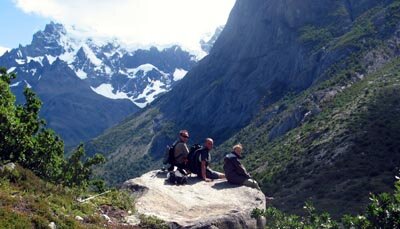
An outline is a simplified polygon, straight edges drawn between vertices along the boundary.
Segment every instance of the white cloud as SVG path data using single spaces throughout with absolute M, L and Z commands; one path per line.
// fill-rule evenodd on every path
M 0 56 L 2 56 L 5 52 L 11 50 L 9 48 L 1 47 L 0 45 Z
M 235 0 L 111 0 L 14 0 L 15 4 L 26 13 L 33 13 L 56 21 L 68 25 L 72 25 L 83 30 L 89 31 L 93 36 L 110 37 L 116 37 L 129 44 L 139 44 L 143 45 L 154 44 L 164 45 L 177 43 L 190 48 L 198 47 L 198 42 L 203 34 L 214 30 L 217 26 L 225 24 Z

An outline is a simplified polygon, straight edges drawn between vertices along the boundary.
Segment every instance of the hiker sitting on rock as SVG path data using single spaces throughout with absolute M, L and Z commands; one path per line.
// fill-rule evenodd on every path
M 205 181 L 208 182 L 213 180 L 214 179 L 220 179 L 225 178 L 225 174 L 217 172 L 209 168 L 209 164 L 211 160 L 210 150 L 211 151 L 213 147 L 213 139 L 209 138 L 208 137 L 205 141 L 204 146 L 203 148 L 199 149 L 197 155 L 199 155 L 200 167 L 197 172 L 197 175 Z
M 189 138 L 189 134 L 187 130 L 181 130 L 178 137 L 177 141 L 173 144 L 174 149 L 173 157 L 174 155 L 170 168 L 167 170 L 172 171 L 174 168 L 174 166 L 177 166 L 179 170 L 182 170 L 186 168 L 187 157 L 189 152 L 189 150 L 187 144 Z
M 224 168 L 225 175 L 229 183 L 246 186 L 258 189 L 260 189 L 260 188 L 257 182 L 253 179 L 252 179 L 250 175 L 243 166 L 238 159 L 242 159 L 242 150 L 243 148 L 241 144 L 236 144 L 238 145 L 233 146 L 233 151 L 225 156 L 224 160 L 224 164 L 223 168 Z

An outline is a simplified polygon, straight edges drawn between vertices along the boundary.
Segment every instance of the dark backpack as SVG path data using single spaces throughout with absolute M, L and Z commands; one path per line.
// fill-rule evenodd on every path
M 174 142 L 172 146 L 167 145 L 163 160 L 163 164 L 171 164 L 171 165 L 175 163 L 175 159 L 174 155 L 175 147 L 176 146 L 178 142 Z
M 173 184 L 182 185 L 187 183 L 187 175 L 183 174 L 178 170 L 174 170 L 176 171 L 172 171 L 167 174 L 167 179 L 169 183 Z
M 197 173 L 200 166 L 199 167 L 200 162 L 199 159 L 200 155 L 200 151 L 199 151 L 202 147 L 202 146 L 198 144 L 193 144 L 195 145 L 192 145 L 189 151 L 188 158 L 187 168 L 188 168 L 190 172 L 195 173 Z

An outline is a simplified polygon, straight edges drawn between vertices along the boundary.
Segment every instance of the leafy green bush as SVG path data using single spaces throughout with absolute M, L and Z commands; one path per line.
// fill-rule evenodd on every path
M 169 227 L 165 222 L 157 218 L 158 217 L 150 216 L 140 215 L 140 222 L 139 226 L 142 228 L 147 229 L 168 229 Z
M 371 194 L 370 198 L 371 202 L 368 206 L 364 214 L 356 216 L 347 215 L 343 216 L 340 224 L 331 218 L 329 214 L 327 213 L 318 214 L 315 208 L 311 204 L 307 203 L 304 207 L 306 214 L 302 217 L 295 215 L 289 215 L 282 212 L 275 208 L 271 207 L 267 208 L 266 210 L 254 209 L 251 214 L 252 218 L 257 218 L 260 216 L 266 217 L 266 221 L 267 223 L 266 228 L 286 228 L 290 229 L 305 228 L 339 228 L 339 224 L 346 228 L 360 228 L 364 229 L 375 228 L 400 228 L 400 181 L 398 180 L 395 184 L 395 192 L 392 194 L 384 193 L 377 195 Z
M 304 207 L 306 211 L 306 216 L 302 217 L 295 215 L 288 215 L 282 212 L 275 208 L 271 207 L 267 208 L 266 210 L 254 209 L 252 213 L 252 218 L 257 218 L 260 216 L 266 217 L 266 221 L 267 223 L 266 228 L 286 228 L 290 229 L 307 228 L 321 228 L 332 229 L 339 228 L 338 223 L 331 218 L 328 213 L 318 214 L 315 209 L 310 203 L 306 203 Z
M 371 201 L 366 211 L 363 215 L 353 216 L 346 215 L 343 219 L 343 224 L 348 228 L 400 228 L 400 181 L 395 182 L 395 190 L 394 194 L 383 193 L 378 195 L 371 195 L 370 199 Z
M 61 183 L 68 186 L 74 186 L 87 187 L 92 171 L 92 166 L 105 162 L 105 157 L 96 154 L 93 158 L 87 158 L 85 162 L 80 162 L 85 153 L 81 144 L 69 159 L 65 161 L 64 154 L 64 144 L 61 138 L 56 135 L 53 130 L 47 128 L 44 120 L 40 119 L 39 112 L 42 104 L 40 100 L 31 89 L 25 88 L 24 95 L 27 102 L 23 105 L 15 105 L 15 96 L 11 93 L 10 88 L 11 80 L 17 76 L 13 73 L 8 74 L 5 68 L 0 68 L 0 162 L 15 162 L 26 168 L 32 170 L 35 174 L 44 179 L 56 183 Z
M 82 144 L 77 147 L 77 148 L 65 164 L 64 169 L 63 182 L 68 186 L 88 187 L 89 181 L 92 174 L 92 166 L 106 162 L 104 156 L 97 154 L 91 158 L 87 158 L 85 162 L 82 162 L 82 158 L 86 155 Z

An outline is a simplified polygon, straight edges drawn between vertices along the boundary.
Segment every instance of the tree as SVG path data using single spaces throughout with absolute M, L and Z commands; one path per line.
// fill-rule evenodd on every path
M 91 158 L 87 158 L 84 163 L 81 159 L 85 157 L 85 153 L 83 144 L 80 144 L 71 156 L 67 161 L 65 165 L 64 172 L 65 173 L 64 177 L 64 181 L 67 186 L 76 186 L 87 187 L 89 183 L 88 182 L 92 174 L 92 166 L 106 162 L 104 156 L 97 154 Z
M 20 152 L 25 150 L 23 148 L 22 150 L 23 142 L 28 141 L 23 134 L 23 129 L 22 125 L 20 121 L 16 115 L 17 111 L 17 107 L 14 105 L 15 101 L 15 96 L 10 92 L 9 85 L 12 79 L 16 77 L 14 73 L 8 74 L 5 68 L 0 68 L 0 131 L 0 159 L 4 161 L 15 161 L 23 159 L 21 156 Z
M 52 182 L 62 183 L 69 186 L 87 186 L 92 174 L 92 167 L 105 161 L 104 157 L 96 154 L 94 157 L 86 159 L 83 164 L 80 160 L 85 156 L 83 145 L 80 145 L 68 161 L 64 159 L 64 144 L 61 138 L 57 136 L 53 130 L 46 128 L 46 122 L 39 117 L 39 114 L 42 103 L 35 93 L 30 88 L 25 88 L 24 93 L 26 101 L 25 105 L 15 105 L 15 97 L 10 90 L 10 84 L 12 79 L 17 78 L 14 73 L 7 73 L 6 68 L 0 68 L 0 161 L 6 161 L 15 162 L 31 170 L 37 175 L 42 178 Z

